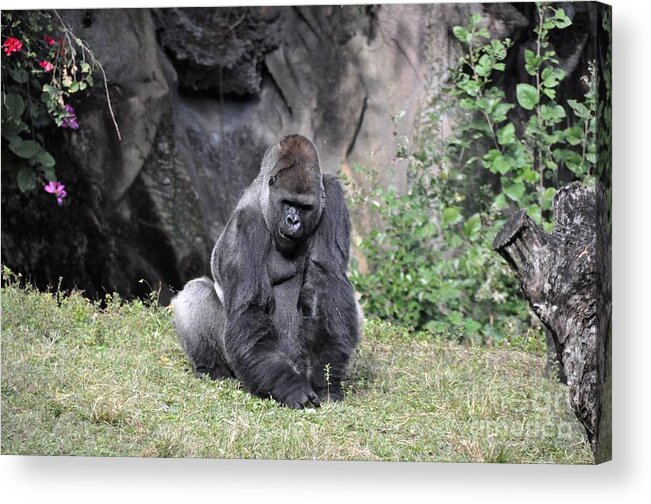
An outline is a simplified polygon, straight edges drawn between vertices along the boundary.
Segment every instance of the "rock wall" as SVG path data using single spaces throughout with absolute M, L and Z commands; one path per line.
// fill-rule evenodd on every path
M 60 286 L 82 288 L 91 296 L 114 289 L 126 297 L 143 294 L 160 283 L 165 293 L 197 275 L 208 274 L 210 251 L 247 184 L 254 178 L 265 149 L 287 133 L 298 132 L 312 138 L 319 149 L 324 172 L 342 172 L 363 186 L 366 182 L 350 169 L 355 164 L 373 166 L 380 172 L 380 183 L 406 187 L 405 165 L 395 158 L 399 141 L 414 139 L 431 99 L 440 92 L 461 50 L 451 34 L 452 26 L 465 23 L 469 12 L 480 12 L 494 35 L 511 37 L 528 25 L 525 8 L 506 4 L 406 5 L 163 9 L 135 9 L 60 11 L 77 35 L 87 41 L 104 68 L 121 140 L 116 133 L 101 85 L 77 104 L 80 130 L 55 133 L 50 142 L 57 159 L 57 172 L 70 194 L 65 206 L 58 207 L 44 194 L 20 195 L 11 184 L 3 183 L 2 261 L 29 276 L 39 287 Z M 368 215 L 354 214 L 355 229 L 362 232 L 368 225 Z

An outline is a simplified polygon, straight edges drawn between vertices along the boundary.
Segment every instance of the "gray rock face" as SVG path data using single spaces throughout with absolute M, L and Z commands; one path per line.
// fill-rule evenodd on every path
M 511 5 L 438 4 L 424 5 L 211 8 L 205 9 L 136 9 L 60 11 L 77 35 L 86 40 L 105 69 L 112 105 L 122 137 L 118 139 L 101 85 L 76 105 L 81 128 L 74 132 L 57 133 L 57 172 L 70 193 L 66 206 L 49 208 L 40 194 L 31 202 L 3 187 L 3 214 L 13 216 L 2 221 L 2 262 L 31 276 L 41 286 L 56 285 L 62 275 L 64 287 L 75 285 L 92 293 L 116 290 L 129 298 L 159 284 L 178 289 L 187 279 L 209 272 L 209 252 L 245 188 L 255 176 L 265 149 L 286 134 L 298 132 L 315 140 L 325 172 L 346 174 L 362 186 L 368 184 L 350 169 L 355 163 L 378 168 L 380 183 L 406 187 L 405 162 L 395 160 L 399 142 L 412 142 L 431 99 L 440 93 L 450 67 L 455 66 L 460 49 L 450 32 L 453 25 L 463 23 L 471 11 L 481 12 L 494 33 L 503 37 L 521 28 L 523 15 Z M 355 228 L 364 229 L 369 223 L 363 212 L 353 216 Z M 50 239 L 47 229 L 66 229 L 59 241 Z
M 280 13 L 279 9 L 250 7 L 238 8 L 228 7 L 217 9 L 196 8 L 180 9 L 158 9 L 154 11 L 161 44 L 178 71 L 180 87 L 192 90 L 210 90 L 225 94 L 234 93 L 241 95 L 256 94 L 260 91 L 264 55 L 280 45 Z

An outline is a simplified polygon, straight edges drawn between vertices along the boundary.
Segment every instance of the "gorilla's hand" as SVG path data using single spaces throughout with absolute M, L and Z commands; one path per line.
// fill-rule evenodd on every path
M 302 409 L 309 406 L 311 403 L 315 407 L 320 407 L 320 401 L 318 396 L 307 382 L 308 381 L 297 381 L 291 385 L 285 387 L 276 395 L 275 399 L 282 404 L 293 409 Z

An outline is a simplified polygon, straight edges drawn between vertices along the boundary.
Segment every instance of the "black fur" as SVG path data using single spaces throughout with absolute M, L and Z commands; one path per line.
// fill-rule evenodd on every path
M 291 135 L 265 153 L 260 174 L 247 190 L 215 246 L 212 256 L 213 283 L 206 278 L 191 281 L 173 300 L 174 322 L 182 346 L 189 357 L 196 373 L 205 373 L 214 378 L 236 376 L 251 393 L 264 397 L 270 397 L 290 407 L 301 408 L 311 404 L 318 406 L 323 399 L 339 400 L 343 398 L 341 383 L 350 357 L 359 339 L 359 324 L 357 306 L 346 274 L 350 236 L 350 220 L 341 186 L 335 176 L 321 175 L 316 150 L 311 142 L 304 137 Z

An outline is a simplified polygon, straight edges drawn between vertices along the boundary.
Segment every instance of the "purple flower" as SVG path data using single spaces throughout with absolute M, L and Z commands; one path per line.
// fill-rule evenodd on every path
M 61 127 L 65 128 L 78 129 L 79 126 L 75 112 L 72 106 L 67 103 L 64 108 L 68 115 L 64 118 Z
M 65 190 L 65 185 L 64 185 L 57 181 L 51 181 L 46 185 L 44 186 L 44 190 L 49 193 L 54 194 L 57 200 L 58 205 L 62 205 L 63 199 L 67 197 L 67 193 Z

